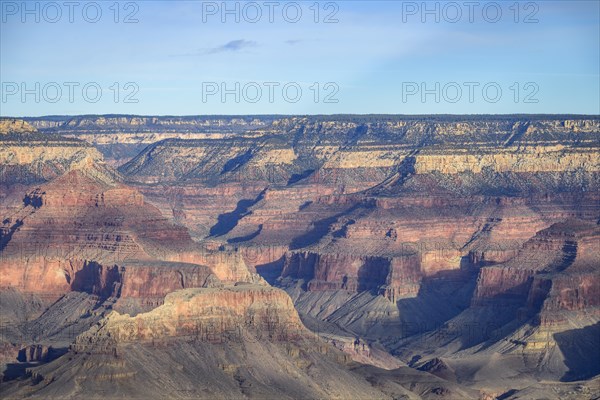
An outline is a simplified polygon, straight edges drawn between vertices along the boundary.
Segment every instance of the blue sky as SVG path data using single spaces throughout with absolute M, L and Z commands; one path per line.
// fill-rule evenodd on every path
M 118 16 L 114 2 L 80 2 L 71 10 L 61 2 L 28 2 L 24 11 L 22 2 L 1 1 L 0 57 L 2 89 L 1 116 L 31 116 L 55 114 L 94 114 L 119 113 L 152 115 L 390 113 L 406 114 L 553 113 L 600 114 L 600 6 L 598 1 L 478 2 L 470 9 L 465 2 L 427 2 L 361 1 L 318 2 L 318 16 L 313 1 L 274 2 L 272 8 L 263 1 L 226 3 L 232 14 L 224 14 L 223 2 L 157 1 L 118 2 Z

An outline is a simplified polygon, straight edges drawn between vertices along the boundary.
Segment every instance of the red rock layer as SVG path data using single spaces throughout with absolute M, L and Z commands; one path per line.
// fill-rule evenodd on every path
M 597 251 L 600 240 L 600 231 L 596 224 L 579 220 L 570 220 L 564 223 L 560 223 L 540 232 L 524 245 L 518 256 L 507 263 L 481 268 L 472 304 L 476 306 L 487 304 L 498 305 L 507 304 L 520 305 L 529 313 L 538 314 L 538 322 L 542 325 L 552 326 L 566 321 L 566 313 L 584 313 L 589 316 L 600 316 L 600 277 L 596 271 L 600 262 Z
M 389 258 L 381 257 L 315 253 L 311 252 L 291 252 L 286 255 L 281 276 L 307 281 L 307 290 L 311 291 L 330 290 L 345 290 L 351 292 L 373 291 L 377 292 L 382 291 L 385 296 L 391 300 L 405 296 L 416 295 L 421 277 L 419 262 L 417 256 L 402 256 Z
M 112 285 L 119 281 L 121 296 L 158 298 L 173 290 L 185 287 L 201 286 L 211 271 L 224 280 L 236 281 L 250 279 L 250 274 L 239 254 L 204 249 L 193 241 L 185 228 L 173 224 L 163 217 L 158 209 L 144 202 L 142 195 L 124 185 L 104 183 L 76 170 L 29 193 L 24 199 L 25 205 L 2 220 L 2 257 L 0 261 L 0 286 L 17 288 L 26 292 L 36 293 L 54 299 L 71 290 L 86 290 L 98 295 L 109 296 L 115 293 Z M 212 270 L 202 266 L 207 264 Z

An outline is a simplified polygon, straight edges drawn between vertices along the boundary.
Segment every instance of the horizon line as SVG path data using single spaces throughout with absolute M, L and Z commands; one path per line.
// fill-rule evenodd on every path
M 554 113 L 509 113 L 487 114 L 483 113 L 467 114 L 452 114 L 442 113 L 420 114 L 393 114 L 385 113 L 381 114 L 375 113 L 367 113 L 363 114 L 351 113 L 317 114 L 184 114 L 180 115 L 168 114 L 129 114 L 110 113 L 106 114 L 53 114 L 34 116 L 4 116 L 0 115 L 0 119 L 27 119 L 79 117 L 141 117 L 146 118 L 150 117 L 165 118 L 186 118 L 209 117 L 223 117 L 227 118 L 244 117 L 273 117 L 278 118 L 301 117 L 346 117 L 350 116 L 365 117 L 517 117 L 522 117 L 533 116 L 537 117 L 546 116 L 559 116 L 582 117 L 600 118 L 600 114 Z

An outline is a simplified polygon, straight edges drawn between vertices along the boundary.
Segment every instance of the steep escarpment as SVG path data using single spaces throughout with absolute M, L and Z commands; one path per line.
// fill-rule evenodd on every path
M 419 289 L 420 271 L 417 257 L 409 255 L 386 258 L 379 256 L 356 256 L 340 253 L 331 254 L 302 252 L 298 253 L 294 252 L 286 256 L 281 274 L 283 279 L 298 279 L 306 282 L 307 291 L 334 290 L 343 290 L 356 293 L 366 291 L 383 294 L 391 300 L 405 296 L 416 295 Z
M 417 296 L 422 278 L 453 274 L 457 276 L 476 274 L 477 267 L 508 260 L 516 255 L 527 240 L 553 221 L 574 216 L 591 219 L 596 198 L 576 199 L 571 196 L 553 199 L 541 197 L 527 199 L 478 197 L 475 203 L 468 199 L 449 196 L 407 196 L 392 198 L 379 198 L 359 196 L 321 196 L 312 203 L 297 209 L 281 210 L 285 202 L 279 203 L 278 210 L 266 203 L 263 207 L 254 207 L 251 214 L 242 218 L 228 235 L 231 244 L 252 257 L 253 265 L 258 271 L 276 271 L 281 278 L 303 280 L 308 291 L 341 289 L 353 291 L 372 291 L 384 294 L 392 301 L 405 297 Z M 290 250 L 281 249 L 287 239 Z M 243 240 L 239 239 L 253 232 L 257 233 Z
M 264 136 L 262 137 L 240 137 L 220 139 L 187 140 L 173 139 L 162 141 L 148 147 L 135 158 L 120 168 L 125 175 L 138 177 L 145 182 L 161 182 L 195 180 L 216 183 L 231 180 L 236 182 L 249 181 L 270 181 L 287 182 L 293 175 L 314 167 L 312 159 L 301 160 L 282 138 L 275 136 Z M 161 165 L 160 160 L 170 160 L 168 165 Z
M 88 293 L 98 296 L 100 301 L 111 298 L 117 299 L 112 308 L 133 315 L 141 311 L 150 310 L 162 304 L 167 294 L 181 289 L 219 285 L 219 281 L 209 268 L 203 265 L 158 261 L 125 261 L 108 268 L 96 262 L 85 262 L 81 268 L 65 272 L 66 278 L 70 286 L 70 290 Z

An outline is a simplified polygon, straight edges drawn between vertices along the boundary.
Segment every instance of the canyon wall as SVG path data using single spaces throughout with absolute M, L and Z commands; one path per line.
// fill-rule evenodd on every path
M 599 318 L 598 241 L 600 174 L 600 119 L 594 116 L 530 116 L 412 116 L 188 117 L 89 116 L 33 118 L 22 122 L 2 122 L 12 131 L 0 137 L 0 167 L 3 173 L 0 283 L 3 289 L 43 298 L 44 304 L 64 300 L 67 293 L 84 293 L 104 302 L 115 312 L 95 316 L 102 322 L 78 338 L 70 354 L 97 351 L 98 357 L 113 357 L 125 348 L 138 355 L 148 350 L 135 347 L 136 340 L 152 346 L 163 341 L 210 343 L 214 328 L 220 338 L 235 335 L 237 326 L 249 326 L 253 336 L 266 331 L 267 342 L 304 340 L 305 327 L 298 325 L 299 317 L 321 337 L 358 360 L 395 368 L 402 362 L 424 371 L 441 368 L 448 377 L 478 385 L 498 364 L 513 374 L 517 365 L 536 379 L 574 379 L 595 373 L 578 342 L 589 347 Z M 44 348 L 32 347 L 23 354 L 32 359 L 44 358 Z M 301 354 L 292 346 L 273 354 Z M 501 387 L 515 387 L 503 375 Z M 287 335 L 288 324 L 301 336 Z M 318 324 L 323 324 L 331 330 L 322 334 Z M 14 352 L 14 344 L 7 343 L 7 353 Z M 387 354 L 375 360 L 378 350 Z M 267 284 L 284 289 L 291 297 Z M 201 321 L 187 321 L 198 314 Z

